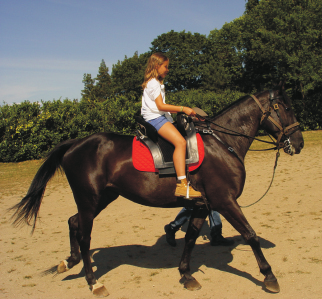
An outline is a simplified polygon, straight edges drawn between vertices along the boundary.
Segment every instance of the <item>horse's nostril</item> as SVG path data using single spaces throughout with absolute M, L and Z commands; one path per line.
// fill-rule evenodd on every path
M 304 141 L 300 143 L 300 148 L 303 149 L 304 147 Z

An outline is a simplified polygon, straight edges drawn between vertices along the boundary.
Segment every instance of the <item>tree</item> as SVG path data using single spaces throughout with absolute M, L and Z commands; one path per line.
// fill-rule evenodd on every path
M 243 44 L 242 42 L 240 28 L 243 21 L 243 16 L 231 22 L 226 24 L 219 30 L 216 29 L 210 32 L 208 37 L 209 43 L 209 61 L 204 72 L 203 83 L 203 88 L 206 90 L 223 90 L 227 88 L 234 89 L 238 89 L 244 71 L 243 56 Z
M 208 48 L 208 42 L 207 37 L 198 33 L 191 34 L 193 33 L 183 31 L 181 32 L 176 32 L 172 30 L 157 37 L 152 43 L 151 52 L 164 52 L 170 60 L 170 64 L 169 65 L 170 71 L 165 80 L 167 84 L 167 89 L 171 91 L 177 91 L 189 89 L 197 89 L 202 86 L 203 72 L 208 60 L 207 54 Z
M 322 84 L 322 2 L 318 0 L 262 0 L 257 2 L 253 0 L 247 3 L 245 13 L 240 22 L 240 32 L 242 43 L 239 49 L 243 57 L 244 74 L 239 85 L 242 91 L 249 92 L 271 87 L 282 79 L 286 80 L 288 88 L 287 92 L 292 96 L 294 109 L 303 128 L 315 129 L 320 126 L 321 105 L 315 102 L 320 99 L 319 94 Z
M 258 5 L 254 6 L 245 13 L 244 23 L 241 28 L 244 42 L 245 65 L 246 69 L 244 83 L 251 82 L 253 83 L 247 86 L 249 91 L 253 88 L 259 89 L 264 85 L 270 85 L 274 82 L 277 82 L 280 78 L 284 78 L 301 92 L 303 99 L 308 91 L 313 89 L 322 82 L 322 2 L 318 0 L 261 0 Z
M 133 57 L 127 58 L 125 55 L 125 59 L 121 62 L 119 60 L 117 64 L 113 65 L 111 77 L 112 81 L 112 87 L 114 96 L 123 95 L 131 95 L 131 98 L 135 98 L 138 99 L 142 94 L 142 90 L 141 86 L 143 82 L 144 78 L 144 74 L 148 58 L 151 54 L 148 52 L 140 55 L 136 52 Z
M 259 0 L 248 0 L 246 4 L 246 12 L 248 12 L 252 10 L 255 6 L 259 4 Z
M 89 101 L 93 101 L 95 100 L 94 91 L 94 87 L 95 79 L 92 79 L 91 74 L 86 74 L 86 72 L 83 76 L 84 89 L 83 89 L 81 93 L 83 101 L 84 100 Z
M 92 79 L 91 74 L 84 74 L 83 78 L 84 88 L 82 91 L 82 96 L 83 100 L 92 101 L 97 101 L 101 102 L 105 101 L 112 92 L 111 87 L 111 80 L 110 76 L 108 72 L 108 68 L 106 65 L 104 60 L 102 59 L 99 69 L 98 74 L 96 78 Z
M 106 65 L 104 60 L 102 59 L 97 77 L 94 79 L 97 81 L 94 90 L 96 98 L 100 101 L 105 101 L 111 94 L 112 93 L 111 88 L 111 77 L 110 77 L 108 68 Z

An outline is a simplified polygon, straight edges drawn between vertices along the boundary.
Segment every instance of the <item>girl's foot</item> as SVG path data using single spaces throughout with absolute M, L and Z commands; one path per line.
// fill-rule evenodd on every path
M 179 184 L 178 182 L 176 188 L 175 192 L 175 196 L 180 197 L 194 198 L 198 198 L 202 197 L 202 194 L 198 191 L 194 190 L 191 185 L 188 186 L 188 184 L 187 179 L 183 179 Z M 188 187 L 189 189 L 187 192 Z

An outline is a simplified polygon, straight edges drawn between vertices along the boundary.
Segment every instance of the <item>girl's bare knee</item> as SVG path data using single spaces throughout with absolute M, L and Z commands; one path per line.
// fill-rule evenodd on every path
M 180 148 L 184 148 L 185 150 L 186 146 L 186 140 L 183 138 L 181 138 L 177 140 L 175 145 L 176 149 L 177 147 Z
M 181 144 L 182 146 L 186 148 L 187 143 L 185 139 L 183 138 L 182 137 Z

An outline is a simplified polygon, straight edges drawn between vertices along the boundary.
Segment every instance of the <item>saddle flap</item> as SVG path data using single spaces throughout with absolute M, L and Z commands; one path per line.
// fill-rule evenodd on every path
M 175 170 L 173 166 L 173 163 L 167 162 L 167 164 L 163 164 L 160 166 L 164 168 L 158 168 L 155 163 L 155 161 L 163 161 L 162 153 L 155 143 L 154 143 L 149 139 L 142 139 L 134 137 L 133 141 L 132 150 L 132 156 L 133 164 L 134 168 L 140 171 L 153 172 L 159 172 L 160 175 L 167 174 L 175 174 Z M 204 145 L 201 137 L 199 133 L 196 135 L 198 156 L 199 158 L 197 162 L 193 163 L 188 162 L 188 169 L 190 172 L 195 170 L 202 164 L 204 157 Z M 147 145 L 148 142 L 150 146 Z

